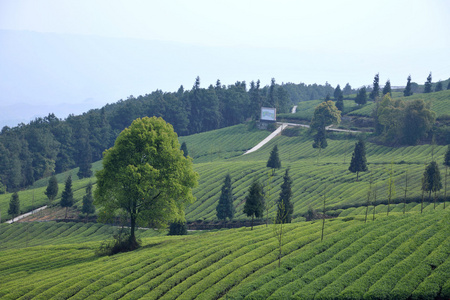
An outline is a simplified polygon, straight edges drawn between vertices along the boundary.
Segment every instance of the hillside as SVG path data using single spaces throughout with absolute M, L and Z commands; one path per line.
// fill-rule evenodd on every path
M 278 242 L 274 235 L 273 227 L 259 226 L 252 230 L 245 228 L 200 233 L 193 235 L 175 237 L 142 235 L 143 247 L 139 250 L 110 257 L 98 257 L 94 255 L 99 240 L 104 238 L 105 226 L 72 224 L 59 225 L 53 238 L 46 224 L 0 224 L 0 239 L 3 245 L 0 254 L 0 299 L 56 298 L 87 299 L 135 299 L 139 298 L 158 299 L 378 299 L 448 299 L 450 295 L 450 233 L 448 226 L 450 219 L 449 211 L 435 211 L 422 214 L 414 213 L 399 216 L 381 217 L 366 223 L 359 220 L 337 219 L 326 221 L 324 240 L 320 241 L 321 222 L 307 222 L 285 225 L 283 237 L 281 267 L 278 267 Z M 26 233 L 42 231 L 40 236 Z

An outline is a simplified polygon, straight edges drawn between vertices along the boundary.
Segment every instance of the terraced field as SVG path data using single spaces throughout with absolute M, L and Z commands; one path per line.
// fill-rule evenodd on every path
M 17 242 L 25 238 L 24 224 L 1 225 L 0 239 L 4 248 L 0 252 L 0 298 L 5 299 L 100 299 L 313 299 L 436 299 L 448 299 L 450 295 L 450 210 L 420 213 L 413 212 L 399 216 L 381 217 L 366 223 L 356 220 L 346 221 L 338 219 L 326 220 L 324 240 L 320 240 L 321 222 L 301 222 L 284 226 L 281 267 L 278 267 L 278 242 L 274 235 L 272 226 L 258 226 L 252 231 L 248 228 L 225 230 L 178 237 L 157 236 L 153 237 L 141 236 L 144 246 L 138 250 L 109 257 L 98 257 L 94 255 L 94 250 L 102 236 L 101 230 L 107 231 L 103 226 L 93 225 L 66 224 L 59 227 L 59 238 L 51 239 L 39 246 L 25 248 Z M 30 244 L 41 242 L 47 228 L 29 239 Z M 40 231 L 42 224 L 32 224 L 30 230 Z

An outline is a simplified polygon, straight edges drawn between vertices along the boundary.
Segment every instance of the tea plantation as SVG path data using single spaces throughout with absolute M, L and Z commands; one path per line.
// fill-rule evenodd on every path
M 273 225 L 255 227 L 253 231 L 248 228 L 243 228 L 199 233 L 185 236 L 169 237 L 150 230 L 139 232 L 144 245 L 139 250 L 107 257 L 95 256 L 95 250 L 103 239 L 113 230 L 106 225 L 68 223 L 63 225 L 54 223 L 4 224 L 0 225 L 0 238 L 2 245 L 0 252 L 0 299 L 136 299 L 316 299 L 449 299 L 450 293 L 450 210 L 434 210 L 421 213 L 416 212 L 379 218 L 366 222 L 350 218 L 326 220 L 325 225 L 325 236 L 321 242 L 321 222 L 303 222 L 285 225 L 283 234 L 281 266 L 278 267 L 278 240 L 274 237 Z

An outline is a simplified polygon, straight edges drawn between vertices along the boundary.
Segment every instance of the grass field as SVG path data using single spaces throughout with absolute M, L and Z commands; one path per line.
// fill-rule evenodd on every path
M 248 228 L 244 228 L 198 233 L 186 236 L 169 237 L 153 231 L 142 232 L 143 247 L 138 250 L 109 257 L 97 257 L 94 253 L 100 242 L 111 229 L 105 225 L 68 223 L 64 224 L 41 223 L 0 225 L 0 238 L 2 245 L 0 252 L 0 298 L 5 299 L 179 299 L 436 299 L 448 299 L 450 295 L 450 210 L 441 210 L 384 217 L 365 223 L 359 219 L 334 219 L 325 221 L 324 241 L 320 240 L 322 222 L 303 222 L 285 225 L 283 234 L 281 267 L 278 267 L 278 242 L 274 235 L 273 226 L 258 226 L 252 231 Z

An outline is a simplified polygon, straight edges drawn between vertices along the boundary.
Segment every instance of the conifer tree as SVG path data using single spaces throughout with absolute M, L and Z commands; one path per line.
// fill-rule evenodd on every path
M 430 72 L 427 78 L 427 80 L 424 85 L 425 85 L 424 88 L 424 93 L 431 93 L 432 91 L 432 73 Z
M 289 168 L 287 168 L 284 175 L 283 180 L 283 184 L 281 185 L 281 189 L 280 196 L 278 201 L 278 205 L 276 221 L 278 223 L 291 223 L 293 211 L 293 205 L 291 202 L 292 192 L 291 187 L 292 181 L 289 175 Z
M 442 188 L 442 186 L 441 179 L 439 170 L 438 165 L 435 161 L 432 161 L 426 168 L 423 175 L 422 186 L 422 191 L 426 192 L 430 192 L 428 197 L 430 202 L 431 195 L 431 192 L 434 192 L 434 206 L 435 208 L 437 192 Z
M 19 196 L 17 192 L 14 192 L 11 197 L 10 200 L 8 212 L 9 215 L 11 215 L 13 220 L 19 214 L 20 210 L 20 205 Z
M 50 203 L 56 198 L 58 191 L 58 183 L 56 178 L 54 175 L 50 177 L 46 191 L 44 192 L 45 194 L 48 198 Z
M 65 220 L 67 217 L 68 208 L 73 206 L 73 198 L 72 183 L 71 176 L 69 176 L 66 181 L 65 184 L 65 188 L 62 194 L 60 203 L 61 207 L 65 207 L 66 208 L 65 215 Z
M 383 96 L 389 93 L 390 95 L 391 93 L 391 87 L 390 80 L 388 79 L 384 87 L 383 86 L 383 90 L 382 92 Z
M 86 193 L 83 197 L 82 206 L 82 213 L 86 214 L 86 216 L 95 212 L 95 207 L 93 204 L 92 185 L 92 184 L 90 181 L 86 188 Z
M 322 128 L 319 128 L 314 136 L 313 148 L 319 149 L 320 150 L 326 148 L 328 144 L 327 145 L 326 134 L 326 130 Z
M 438 92 L 443 90 L 442 82 L 439 81 L 436 85 L 435 90 L 435 92 Z
M 404 92 L 403 92 L 405 97 L 410 96 L 413 94 L 411 86 L 411 76 L 410 74 L 407 78 L 407 82 Z
M 279 158 L 277 145 L 275 145 L 272 150 L 270 154 L 270 156 L 266 166 L 270 168 L 272 168 L 272 172 L 273 174 L 275 173 L 275 169 L 280 169 L 281 167 L 281 163 Z
M 380 89 L 379 84 L 379 73 L 377 73 L 374 78 L 373 84 L 373 88 L 370 94 L 370 99 L 375 100 L 378 96 L 379 98 L 379 93 Z
M 221 190 L 221 194 L 219 200 L 219 202 L 216 208 L 218 220 L 226 220 L 226 218 L 232 219 L 234 215 L 233 198 L 233 194 L 231 182 L 231 178 L 229 174 L 227 174 L 225 178 L 224 183 Z
M 445 209 L 447 198 L 447 184 L 448 172 L 448 168 L 450 165 L 450 146 L 449 144 L 444 158 L 445 172 L 445 176 L 444 193 L 444 209 Z
M 90 145 L 88 141 L 87 140 L 84 146 L 81 151 L 79 167 L 79 171 L 78 171 L 77 175 L 80 179 L 84 178 L 88 178 L 92 176 L 93 174 L 92 169 L 91 171 L 92 163 L 91 165 L 92 157 L 92 153 Z
M 258 181 L 254 181 L 250 187 L 247 195 L 245 199 L 245 203 L 243 212 L 249 217 L 252 216 L 251 225 L 251 231 L 253 228 L 254 217 L 259 218 L 263 216 L 264 207 L 263 190 L 261 185 Z
M 186 142 L 183 142 L 180 149 L 181 151 L 182 149 L 184 157 L 187 157 L 188 155 L 188 151 L 187 147 Z
M 334 99 L 337 101 L 339 97 L 342 93 L 341 89 L 339 84 L 338 84 L 334 91 Z
M 348 83 L 347 83 L 342 91 L 343 91 L 343 94 L 348 96 L 349 95 L 352 93 L 352 89 L 350 84 Z
M 343 94 L 341 93 L 338 98 L 338 101 L 337 99 L 335 106 L 336 104 L 336 108 L 340 111 L 343 112 L 344 109 Z
M 364 141 L 361 139 L 355 144 L 355 148 L 353 153 L 350 165 L 349 170 L 350 171 L 357 174 L 357 177 L 356 179 L 358 182 L 359 178 L 359 172 L 364 172 L 368 170 L 368 169 L 366 161 L 366 154 L 365 145 Z
M 358 90 L 356 98 L 355 97 L 355 102 L 360 105 L 363 105 L 367 103 L 367 94 L 366 96 L 367 91 L 365 86 L 364 86 Z

